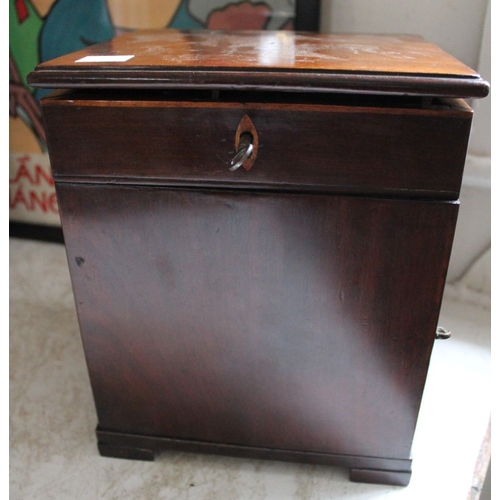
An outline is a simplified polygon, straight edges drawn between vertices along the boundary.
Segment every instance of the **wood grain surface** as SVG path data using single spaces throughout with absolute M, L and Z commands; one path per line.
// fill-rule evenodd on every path
M 286 89 L 301 91 L 317 90 L 398 93 L 420 95 L 447 95 L 457 97 L 481 97 L 488 93 L 489 86 L 478 74 L 436 46 L 417 36 L 403 35 L 319 34 L 282 31 L 245 31 L 241 32 L 153 30 L 134 32 L 65 56 L 40 64 L 29 77 L 29 85 L 53 88 L 84 87 L 173 87 L 186 86 L 206 88 Z M 85 60 L 89 57 L 131 56 L 128 60 L 120 62 L 98 62 Z
M 187 32 L 163 30 L 133 33 L 43 64 L 30 75 L 31 85 L 65 89 L 42 100 L 48 144 L 82 338 L 97 412 L 99 449 L 104 456 L 147 459 L 166 448 L 325 464 L 343 464 L 351 469 L 351 480 L 404 485 L 410 480 L 412 442 L 436 331 L 458 209 L 458 200 L 473 110 L 460 97 L 482 97 L 490 87 L 476 73 L 420 37 L 399 35 L 316 35 L 288 32 Z M 228 171 L 242 129 L 250 130 L 258 147 L 250 170 Z M 123 62 L 96 62 L 96 57 L 131 56 Z
M 416 196 L 438 199 L 456 199 L 459 194 L 472 114 L 470 109 L 456 102 L 454 107 L 442 104 L 429 109 L 343 105 L 275 103 L 169 101 L 167 96 L 162 100 L 143 100 L 139 91 L 136 99 L 79 98 L 70 94 L 45 101 L 46 132 L 51 145 L 50 159 L 54 178 L 100 182 L 222 187 L 233 186 L 289 190 L 306 189 L 342 193 L 383 194 L 402 197 Z M 229 171 L 229 164 L 235 153 L 235 138 L 240 122 L 247 115 L 255 126 L 259 152 L 250 170 Z
M 125 433 L 288 450 L 408 459 L 434 337 L 458 205 L 452 202 L 403 201 L 317 195 L 272 194 L 69 184 L 58 184 L 58 194 L 79 319 L 101 429 Z

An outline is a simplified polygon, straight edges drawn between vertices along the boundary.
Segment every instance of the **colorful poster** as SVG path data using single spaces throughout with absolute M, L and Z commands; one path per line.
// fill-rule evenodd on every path
M 232 30 L 237 29 L 293 29 L 295 0 L 265 0 L 232 2 L 225 0 L 110 0 L 9 0 L 9 28 L 10 32 L 9 51 L 9 193 L 10 221 L 60 226 L 53 180 L 51 176 L 39 99 L 50 91 L 30 88 L 26 82 L 27 75 L 39 63 L 107 40 L 126 31 L 151 28 L 202 29 Z

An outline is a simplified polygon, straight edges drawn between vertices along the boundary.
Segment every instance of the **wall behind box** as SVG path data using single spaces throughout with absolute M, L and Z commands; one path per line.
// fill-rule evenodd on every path
M 446 2 L 430 0 L 321 0 L 321 32 L 343 32 L 402 33 L 419 34 L 480 73 L 483 78 L 491 82 L 491 13 L 490 0 L 447 0 Z M 449 289 L 452 294 L 465 295 L 472 298 L 478 293 L 489 294 L 491 287 L 490 247 L 491 243 L 491 94 L 486 98 L 471 102 L 475 112 L 469 150 L 465 168 L 460 211 L 448 275 Z

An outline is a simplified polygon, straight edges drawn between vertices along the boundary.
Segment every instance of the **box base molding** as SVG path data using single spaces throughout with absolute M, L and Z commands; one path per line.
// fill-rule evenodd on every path
M 333 466 L 342 466 L 350 469 L 349 479 L 353 482 L 358 482 L 402 486 L 408 486 L 411 476 L 411 459 L 397 459 L 351 455 L 333 454 L 274 449 L 214 443 L 162 437 L 155 437 L 104 430 L 98 427 L 96 431 L 98 442 L 98 449 L 101 456 L 107 457 L 149 461 L 153 461 L 156 455 L 165 450 L 213 454 L 243 458 L 262 459 Z

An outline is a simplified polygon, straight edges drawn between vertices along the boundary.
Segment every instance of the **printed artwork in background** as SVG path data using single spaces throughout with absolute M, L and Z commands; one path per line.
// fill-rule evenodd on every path
M 267 30 L 292 29 L 295 15 L 295 0 L 248 0 L 237 2 L 220 0 L 9 0 L 9 151 L 9 194 L 10 220 L 14 221 L 55 226 L 60 226 L 57 204 L 46 145 L 39 99 L 51 91 L 43 89 L 33 89 L 26 84 L 26 77 L 39 63 L 109 39 L 126 31 L 151 28 L 202 29 L 216 29 L 223 30 L 242 29 Z

